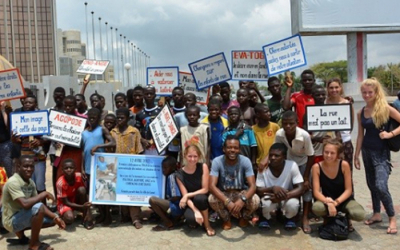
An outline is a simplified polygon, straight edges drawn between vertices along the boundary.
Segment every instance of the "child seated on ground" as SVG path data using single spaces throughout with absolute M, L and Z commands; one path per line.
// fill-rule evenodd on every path
M 56 184 L 57 192 L 57 210 L 60 215 L 67 225 L 72 224 L 75 218 L 74 214 L 74 210 L 77 210 L 83 212 L 83 224 L 85 228 L 89 230 L 94 228 L 94 224 L 92 218 L 90 208 L 91 204 L 92 203 L 88 202 L 87 192 L 81 173 L 76 173 L 75 170 L 76 169 L 75 162 L 71 159 L 67 159 L 63 161 L 61 166 L 63 174 L 58 180 Z
M 167 156 L 162 162 L 162 169 L 163 173 L 167 180 L 166 189 L 166 199 L 162 199 L 154 196 L 150 197 L 149 202 L 152 210 L 161 218 L 162 221 L 163 222 L 152 228 L 153 231 L 162 231 L 169 230 L 173 229 L 174 225 L 179 221 L 183 214 L 183 210 L 181 210 L 179 206 L 179 202 L 181 198 L 181 194 L 178 186 L 176 180 L 176 173 L 177 163 L 176 159 L 171 156 Z M 170 213 L 167 213 L 169 209 Z

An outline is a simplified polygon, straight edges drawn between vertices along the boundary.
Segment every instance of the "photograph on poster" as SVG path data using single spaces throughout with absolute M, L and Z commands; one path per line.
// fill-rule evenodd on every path
M 149 199 L 151 196 L 164 197 L 165 189 L 165 178 L 162 173 L 161 163 L 164 157 L 158 156 L 136 155 L 124 154 L 96 153 L 92 158 L 89 199 L 93 204 L 112 205 L 122 205 L 145 206 L 149 206 Z
M 95 164 L 96 174 L 96 186 L 95 184 L 96 192 L 95 190 L 96 195 L 95 196 L 97 200 L 101 200 L 114 201 L 116 200 L 116 191 L 117 175 L 117 171 L 116 167 L 118 163 L 117 157 L 113 156 L 97 156 L 96 165 Z

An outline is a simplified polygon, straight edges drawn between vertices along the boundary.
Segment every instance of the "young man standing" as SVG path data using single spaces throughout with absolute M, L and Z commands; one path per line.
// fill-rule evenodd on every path
M 8 231 L 13 232 L 17 235 L 20 244 L 25 244 L 29 243 L 29 249 L 51 249 L 49 245 L 39 241 L 39 236 L 41 228 L 51 226 L 57 224 L 60 229 L 65 229 L 65 222 L 56 214 L 51 212 L 41 201 L 45 199 L 49 199 L 54 201 L 54 196 L 48 192 L 45 191 L 39 194 L 37 193 L 35 183 L 30 179 L 33 173 L 35 164 L 34 158 L 23 154 L 20 158 L 20 165 L 17 172 L 8 180 L 4 187 L 2 200 L 3 208 L 3 225 Z M 27 238 L 23 232 L 29 228 L 31 229 L 31 239 Z
M 210 182 L 209 189 L 210 193 L 209 200 L 210 207 L 217 212 L 220 217 L 223 221 L 223 229 L 227 230 L 231 229 L 231 215 L 239 219 L 239 226 L 244 227 L 248 226 L 248 221 L 252 219 L 252 214 L 259 208 L 260 200 L 257 194 L 255 194 L 256 189 L 254 173 L 252 167 L 251 161 L 246 157 L 239 154 L 240 150 L 240 144 L 239 139 L 233 135 L 227 135 L 223 148 L 224 154 L 214 159 L 213 162 L 210 174 Z
M 227 111 L 229 107 L 234 106 L 240 106 L 238 102 L 236 100 L 232 100 L 230 99 L 231 91 L 230 86 L 228 82 L 223 82 L 219 84 L 221 91 L 220 89 L 220 94 L 222 98 L 223 102 L 221 104 L 221 115 L 223 115 L 226 119 L 227 115 Z
M 184 91 L 181 87 L 177 86 L 179 87 L 175 87 L 172 92 L 172 99 L 174 103 L 174 105 L 172 108 L 172 114 L 174 115 L 185 111 L 186 107 L 185 108 Z
M 310 173 L 314 160 L 314 150 L 309 133 L 303 129 L 298 127 L 298 122 L 296 113 L 292 111 L 286 111 L 282 117 L 282 128 L 277 131 L 275 139 L 275 143 L 283 143 L 288 149 L 287 159 L 297 163 L 303 176 L 304 182 L 303 207 L 303 217 L 302 221 L 304 233 L 308 234 L 311 233 L 311 228 L 309 224 L 308 214 L 311 208 L 312 194 L 311 192 Z
M 270 77 L 268 80 L 268 89 L 272 96 L 271 98 L 267 100 L 267 102 L 269 109 L 271 113 L 271 122 L 278 123 L 282 122 L 281 121 L 281 117 L 283 112 L 282 103 L 281 83 L 277 77 Z
M 285 95 L 283 103 L 283 110 L 290 110 L 293 106 L 297 115 L 298 125 L 301 129 L 303 126 L 303 117 L 305 113 L 306 106 L 310 105 L 314 105 L 314 100 L 311 93 L 313 85 L 315 84 L 315 77 L 314 72 L 308 69 L 309 70 L 304 70 L 301 74 L 301 83 L 304 89 L 298 92 L 291 94 L 291 92 L 293 85 L 293 80 L 287 76 L 285 79 L 285 84 L 287 85 L 287 89 Z
M 150 129 L 150 124 L 160 112 L 162 109 L 155 105 L 156 90 L 155 90 L 154 86 L 146 86 L 143 91 L 146 107 L 136 115 L 136 122 L 135 127 L 140 131 L 142 139 L 142 145 L 145 150 L 144 155 L 158 155 L 156 148 Z

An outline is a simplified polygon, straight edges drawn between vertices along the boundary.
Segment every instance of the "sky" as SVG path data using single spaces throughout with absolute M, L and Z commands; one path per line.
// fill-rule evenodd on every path
M 96 54 L 100 55 L 100 46 L 99 17 L 102 17 L 101 23 L 103 46 L 103 59 L 106 59 L 107 49 L 111 52 L 111 34 L 108 30 L 109 41 L 106 46 L 106 31 L 105 21 L 109 31 L 111 27 L 118 28 L 118 36 L 113 31 L 114 41 L 121 34 L 150 56 L 150 66 L 178 66 L 183 71 L 189 71 L 187 64 L 223 51 L 229 63 L 231 59 L 230 54 L 232 50 L 261 50 L 264 45 L 292 36 L 291 29 L 290 0 L 220 0 L 216 1 L 202 0 L 79 0 L 57 0 L 57 27 L 63 30 L 75 29 L 81 31 L 82 42 L 86 42 L 86 16 L 88 20 L 89 46 L 90 55 L 93 55 L 92 25 L 92 15 L 90 11 L 94 11 L 95 28 Z M 306 54 L 308 65 L 299 69 L 298 72 L 320 62 L 329 62 L 337 60 L 346 60 L 346 35 L 336 36 L 302 36 L 303 44 Z M 398 43 L 400 39 L 400 34 L 367 35 L 368 66 L 400 62 L 400 47 Z M 88 2 L 86 15 L 84 2 Z

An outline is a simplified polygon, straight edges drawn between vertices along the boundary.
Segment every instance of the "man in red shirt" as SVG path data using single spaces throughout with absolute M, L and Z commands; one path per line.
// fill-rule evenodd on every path
M 73 211 L 78 210 L 82 211 L 84 220 L 83 223 L 84 227 L 89 230 L 94 228 L 94 224 L 92 218 L 90 209 L 91 203 L 87 199 L 87 193 L 81 174 L 75 172 L 75 162 L 71 159 L 67 159 L 62 162 L 62 167 L 63 175 L 58 179 L 56 184 L 57 194 L 57 209 L 62 218 L 66 224 L 72 224 L 75 218 Z
M 293 85 L 293 81 L 290 77 L 286 76 L 285 79 L 285 83 L 287 87 L 283 103 L 283 110 L 290 110 L 293 106 L 297 114 L 298 120 L 298 127 L 303 128 L 303 117 L 305 114 L 306 106 L 310 105 L 314 105 L 314 100 L 311 93 L 312 88 L 315 83 L 315 75 L 312 70 L 306 69 L 301 74 L 301 83 L 303 87 L 302 91 L 291 94 Z

